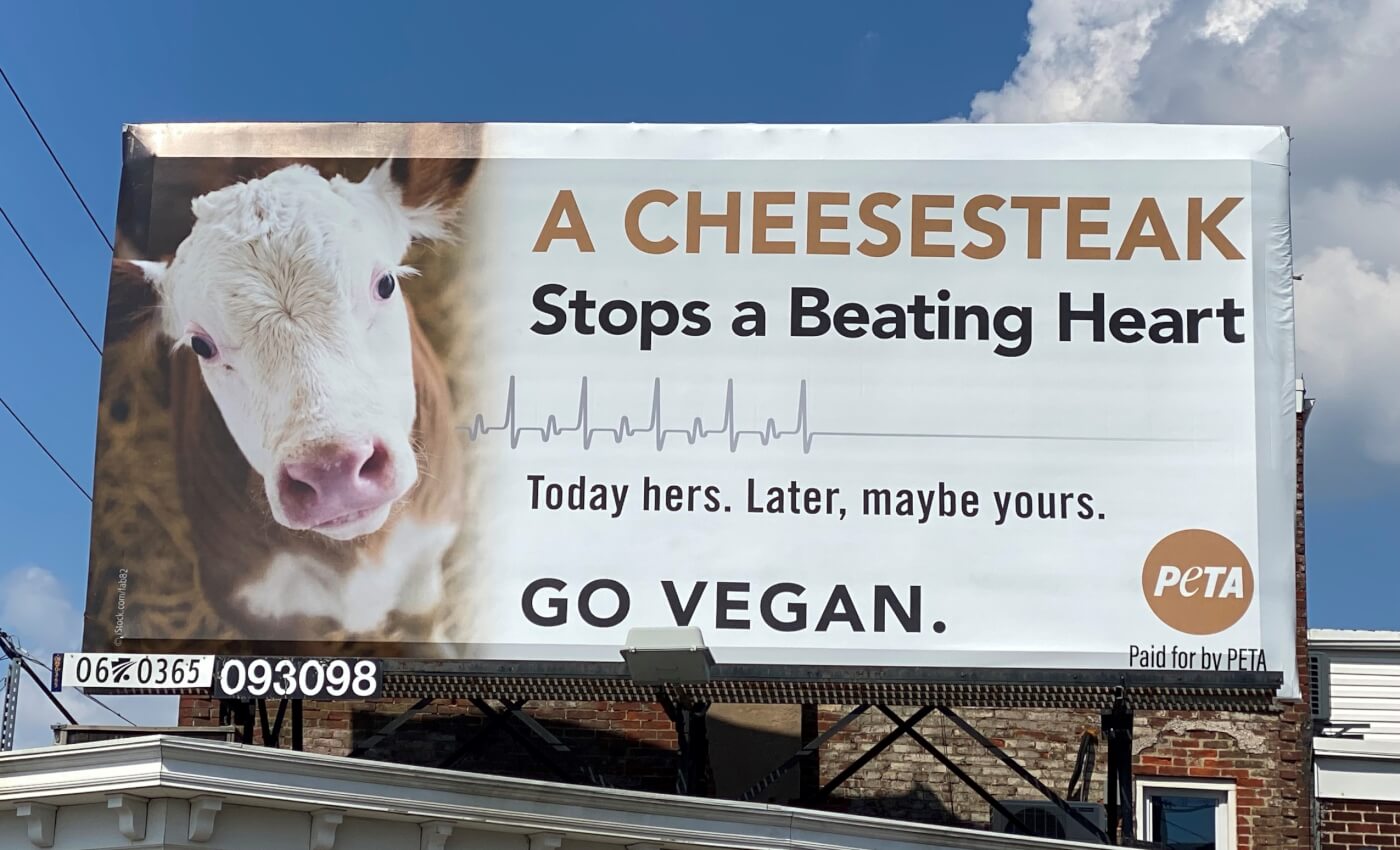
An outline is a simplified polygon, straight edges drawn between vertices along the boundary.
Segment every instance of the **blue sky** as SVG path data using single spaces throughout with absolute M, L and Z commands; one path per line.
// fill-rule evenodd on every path
M 0 31 L 0 61 L 109 234 L 114 220 L 122 122 L 228 120 L 918 122 L 968 115 L 975 120 L 1203 120 L 1293 124 L 1295 135 L 1295 240 L 1310 294 L 1299 301 L 1300 359 L 1321 402 L 1313 422 L 1308 534 L 1314 626 L 1400 628 L 1394 609 L 1400 450 L 1390 449 L 1384 425 L 1400 421 L 1388 355 L 1399 261 L 1387 223 L 1400 226 L 1400 191 L 1392 153 L 1400 140 L 1393 104 L 1366 92 L 1369 79 L 1394 79 L 1394 47 L 1348 55 L 1350 34 L 1396 31 L 1390 4 L 1266 2 L 1242 13 L 1240 4 L 1131 0 L 1094 10 L 1080 0 L 979 3 L 793 3 L 399 4 L 392 11 L 342 3 L 288 3 L 9 4 Z M 86 487 L 91 480 L 99 360 L 8 231 L 0 231 L 5 304 L 0 311 L 0 391 Z M 0 94 L 0 200 L 92 332 L 101 339 L 109 254 L 6 91 Z M 7 417 L 0 417 L 0 578 L 34 566 L 49 571 L 75 611 L 82 605 L 90 506 Z M 1332 63 L 1310 70 L 1288 39 L 1331 54 Z M 1308 323 L 1309 306 L 1327 322 Z M 1335 13 L 1310 20 L 1319 5 Z

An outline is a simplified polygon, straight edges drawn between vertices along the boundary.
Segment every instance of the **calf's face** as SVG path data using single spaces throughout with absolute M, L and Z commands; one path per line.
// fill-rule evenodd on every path
M 346 541 L 377 531 L 418 480 L 418 460 L 412 438 L 416 409 L 410 325 L 401 285 L 414 271 L 400 264 L 414 237 L 442 235 L 445 217 L 440 204 L 407 205 L 401 171 L 385 163 L 358 184 L 337 177 L 327 180 L 307 166 L 290 166 L 259 179 L 221 189 L 194 200 L 195 225 L 169 264 L 140 263 L 158 293 L 163 333 L 198 356 L 205 383 L 241 453 L 262 478 L 273 519 L 284 526 Z

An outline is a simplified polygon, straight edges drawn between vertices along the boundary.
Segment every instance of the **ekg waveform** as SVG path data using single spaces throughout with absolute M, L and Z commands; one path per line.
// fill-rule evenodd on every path
M 1201 438 L 1143 437 L 968 433 L 927 433 L 900 431 L 845 431 L 812 429 L 809 411 L 807 380 L 800 381 L 794 410 L 786 428 L 770 416 L 761 428 L 745 429 L 736 425 L 734 378 L 726 380 L 723 414 L 718 425 L 707 426 L 702 417 L 696 416 L 688 427 L 667 427 L 663 425 L 662 381 L 659 377 L 653 381 L 651 405 L 646 424 L 637 426 L 626 414 L 618 418 L 616 425 L 594 425 L 591 414 L 588 377 L 581 378 L 576 412 L 571 422 L 562 422 L 551 413 L 541 425 L 523 425 L 518 422 L 516 376 L 510 376 L 503 413 L 496 424 L 488 424 L 483 414 L 476 415 L 470 425 L 460 427 L 473 442 L 494 433 L 503 432 L 508 436 L 511 449 L 517 448 L 525 435 L 537 435 L 543 443 L 564 435 L 578 435 L 585 450 L 590 449 L 596 439 L 610 437 L 615 444 L 640 436 L 650 435 L 657 451 L 663 450 L 670 438 L 681 437 L 690 445 L 702 440 L 722 435 L 727 441 L 730 452 L 736 452 L 742 438 L 756 438 L 762 446 L 787 438 L 796 438 L 804 454 L 810 453 L 817 438 L 900 440 L 962 439 L 967 440 L 1019 440 L 1095 442 L 1169 443 L 1202 442 Z

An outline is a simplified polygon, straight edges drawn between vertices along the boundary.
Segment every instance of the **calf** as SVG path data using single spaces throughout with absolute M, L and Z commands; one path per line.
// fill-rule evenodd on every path
M 122 334 L 145 322 L 172 344 L 171 396 L 176 472 L 196 551 L 202 592 L 248 640 L 301 640 L 354 637 L 374 641 L 410 632 L 432 641 L 430 620 L 441 599 L 443 558 L 460 529 L 462 472 L 449 392 L 440 362 L 416 321 L 403 287 L 416 272 L 402 263 L 413 240 L 448 237 L 474 160 L 392 160 L 377 167 L 357 183 L 298 164 L 197 197 L 192 204 L 196 222 L 169 262 L 116 262 L 113 298 L 124 302 Z

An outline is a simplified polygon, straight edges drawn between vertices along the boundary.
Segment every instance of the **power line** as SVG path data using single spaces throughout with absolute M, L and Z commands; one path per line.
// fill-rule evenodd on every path
M 102 701 L 91 695 L 81 688 L 73 688 L 77 693 L 132 726 L 137 726 L 134 722 Z M 51 673 L 53 672 L 52 667 L 30 653 L 17 646 L 17 651 L 30 661 L 38 665 L 43 669 Z
M 78 725 L 77 720 L 56 697 L 45 682 L 35 673 L 21 654 L 16 650 L 10 636 L 0 630 L 0 651 L 7 657 L 13 660 L 17 660 L 22 670 L 29 675 L 34 682 L 71 725 Z
M 3 79 L 10 92 L 38 137 L 101 237 L 106 244 L 109 250 L 114 251 L 113 243 L 96 219 L 91 210 L 65 169 L 11 82 L 1 66 L 0 69 L 0 79 Z
M 0 404 L 21 427 L 52 462 L 85 497 L 91 502 L 93 497 L 74 477 L 53 454 L 4 399 L 0 395 Z
M 0 214 L 24 249 L 75 322 L 81 330 L 100 357 L 102 354 L 102 350 L 59 289 L 49 274 L 22 236 L 2 206 L 0 206 Z

